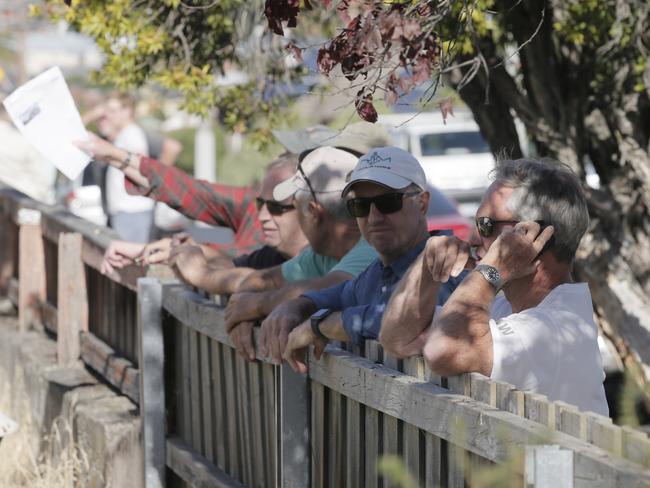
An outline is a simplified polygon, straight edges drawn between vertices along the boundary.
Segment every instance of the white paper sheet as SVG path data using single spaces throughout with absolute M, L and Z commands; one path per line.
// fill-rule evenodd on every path
M 39 75 L 17 89 L 3 101 L 4 105 L 10 117 L 18 129 L 37 150 L 66 176 L 71 179 L 75 179 L 90 161 L 90 156 L 73 145 L 73 141 L 82 141 L 88 138 L 84 125 L 59 67 L 54 67 Z

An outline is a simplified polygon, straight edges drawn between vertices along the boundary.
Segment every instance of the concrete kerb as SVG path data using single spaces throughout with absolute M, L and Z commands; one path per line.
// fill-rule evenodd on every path
M 29 407 L 36 430 L 41 436 L 32 440 L 34 450 L 44 449 L 43 440 L 49 432 L 55 419 L 62 418 L 69 422 L 76 442 L 88 458 L 89 472 L 86 477 L 88 487 L 113 487 L 138 486 L 142 476 L 142 452 L 140 434 L 141 429 L 138 409 L 130 400 L 102 384 L 83 367 L 58 367 L 56 359 L 56 342 L 41 333 L 31 332 L 22 335 L 18 333 L 15 317 L 0 317 L 0 367 L 10 382 L 12 391 L 24 386 L 29 398 Z

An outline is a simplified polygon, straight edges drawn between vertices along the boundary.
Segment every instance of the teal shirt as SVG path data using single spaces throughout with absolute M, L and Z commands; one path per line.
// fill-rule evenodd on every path
M 339 261 L 333 258 L 314 253 L 310 246 L 296 256 L 282 264 L 282 275 L 287 282 L 292 282 L 322 277 L 331 272 L 336 271 L 344 272 L 350 275 L 354 278 L 366 269 L 370 263 L 378 257 L 377 253 L 367 242 L 362 236 L 357 244 Z

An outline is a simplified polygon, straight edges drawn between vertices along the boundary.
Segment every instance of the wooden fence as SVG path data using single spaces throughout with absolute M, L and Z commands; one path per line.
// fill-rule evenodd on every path
M 471 486 L 484 477 L 487 470 L 528 486 L 650 486 L 650 439 L 638 430 L 613 425 L 610 419 L 490 380 L 476 373 L 447 379 L 430 375 L 421 357 L 401 361 L 384 354 L 379 344 L 369 340 L 363 348 L 329 346 L 320 362 L 310 358 L 309 375 L 297 375 L 286 365 L 276 366 L 261 358 L 250 364 L 236 355 L 225 330 L 221 303 L 173 282 L 146 276 L 135 266 L 108 278 L 98 272 L 103 252 L 112 236 L 110 232 L 74 218 L 62 210 L 38 204 L 15 192 L 0 189 L 0 292 L 11 298 L 19 309 L 21 330 L 40 326 L 57 337 L 60 364 L 73 364 L 78 358 L 140 406 L 146 486 L 180 486 L 387 487 L 392 485 L 377 469 L 384 454 L 397 454 L 419 486 Z

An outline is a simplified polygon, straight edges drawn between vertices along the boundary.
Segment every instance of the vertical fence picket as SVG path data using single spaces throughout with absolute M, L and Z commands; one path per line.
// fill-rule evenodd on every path
M 308 376 L 294 372 L 285 362 L 280 368 L 280 430 L 282 438 L 281 447 L 281 470 L 282 476 L 281 487 L 286 488 L 296 488 L 308 486 L 310 482 L 309 471 L 305 469 L 311 457 L 310 450 L 309 425 L 309 399 Z
M 30 329 L 34 321 L 40 317 L 40 304 L 46 301 L 45 259 L 40 221 L 42 216 L 39 211 L 27 209 L 20 209 L 18 213 L 19 235 L 19 302 L 18 306 L 19 312 L 19 331 L 24 332 Z
M 142 429 L 145 487 L 150 488 L 161 488 L 165 486 L 166 472 L 165 442 L 166 422 L 165 408 L 164 351 L 164 345 L 161 310 L 162 296 L 162 286 L 158 281 L 150 278 L 143 278 L 138 281 L 139 307 L 139 329 L 142 340 L 139 354 L 140 376 L 140 409 L 142 421 Z
M 83 238 L 80 233 L 62 233 L 59 237 L 58 259 L 59 267 L 58 273 L 57 324 L 57 356 L 58 364 L 63 366 L 76 363 L 80 356 L 81 351 L 80 342 L 80 332 L 88 332 L 88 301 L 84 267 L 81 254 Z

